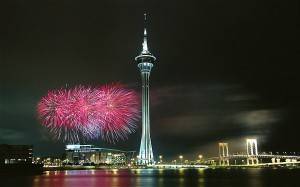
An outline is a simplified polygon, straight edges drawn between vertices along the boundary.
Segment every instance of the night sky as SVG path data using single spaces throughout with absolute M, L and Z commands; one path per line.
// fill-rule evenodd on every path
M 296 26 L 299 22 L 299 5 L 298 1 L 226 0 L 190 0 L 182 1 L 166 0 L 162 1 L 156 0 L 147 1 L 137 0 L 97 0 L 91 1 L 67 0 L 25 0 L 4 0 L 0 4 L 0 143 L 17 144 L 34 144 L 35 155 L 58 155 L 64 152 L 64 144 L 51 138 L 47 131 L 39 123 L 36 117 L 36 105 L 39 100 L 48 90 L 81 84 L 88 85 L 96 85 L 113 82 L 121 82 L 140 92 L 141 82 L 138 68 L 133 58 L 140 53 L 142 45 L 143 21 L 144 10 L 149 14 L 148 30 L 150 51 L 159 59 L 151 72 L 151 134 L 154 154 L 172 158 L 181 154 L 191 158 L 199 154 L 206 156 L 216 156 L 218 152 L 217 142 L 222 141 L 229 142 L 229 152 L 245 152 L 245 138 L 253 137 L 258 139 L 258 151 L 292 151 L 299 152 L 300 98 L 299 78 L 300 36 Z M 139 121 L 137 133 L 130 135 L 128 140 L 114 145 L 106 144 L 100 140 L 88 142 L 99 146 L 119 148 L 126 150 L 139 150 L 141 126 Z

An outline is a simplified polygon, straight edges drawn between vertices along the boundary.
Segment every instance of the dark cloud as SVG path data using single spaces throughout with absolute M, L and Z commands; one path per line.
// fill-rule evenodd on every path
M 190 84 L 171 87 L 160 88 L 153 93 L 156 105 L 153 106 L 152 113 L 153 118 L 152 123 L 153 134 L 159 143 L 163 148 L 157 150 L 164 153 L 167 150 L 171 150 L 172 154 L 180 153 L 188 153 L 201 146 L 206 147 L 210 143 L 213 147 L 208 148 L 211 150 L 217 150 L 217 141 L 227 141 L 233 139 L 238 139 L 256 136 L 260 140 L 264 139 L 269 135 L 271 125 L 275 126 L 281 119 L 279 109 L 275 108 L 268 108 L 262 104 L 258 96 L 246 90 L 242 86 L 235 84 L 236 85 L 221 83 L 210 83 L 210 84 L 188 85 Z M 235 142 L 231 141 L 233 147 L 240 143 L 240 141 Z M 243 150 L 238 150 L 232 149 L 232 151 L 245 151 Z
M 8 129 L 2 129 L 4 128 L 0 129 L 0 133 L 1 141 L 13 143 L 14 142 L 22 142 L 23 139 L 24 141 L 24 133 L 19 131 Z

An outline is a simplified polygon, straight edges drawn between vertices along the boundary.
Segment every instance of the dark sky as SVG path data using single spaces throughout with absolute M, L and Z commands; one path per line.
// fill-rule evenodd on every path
M 150 20 L 148 26 L 150 51 L 158 58 L 151 75 L 151 134 L 155 155 L 162 154 L 170 158 L 182 154 L 192 157 L 201 153 L 208 156 L 217 155 L 217 142 L 221 141 L 230 142 L 230 152 L 245 151 L 245 138 L 252 137 L 258 138 L 259 151 L 300 151 L 299 143 L 300 117 L 299 106 L 300 102 L 299 73 L 299 31 L 296 27 L 299 22 L 299 5 L 298 1 L 228 0 L 188 0 L 184 1 L 164 0 L 152 0 L 147 2 L 140 0 L 92 0 L 88 1 L 70 0 L 36 0 L 5 0 L 0 3 L 0 120 L 0 143 L 21 144 L 34 144 L 36 154 L 60 154 L 64 151 L 63 143 L 52 140 L 48 133 L 37 121 L 35 108 L 38 101 L 48 90 L 62 87 L 66 85 L 74 86 L 80 84 L 94 85 L 120 81 L 140 91 L 140 75 L 133 58 L 141 51 L 144 11 L 148 12 Z M 128 150 L 138 150 L 140 141 L 140 127 L 136 133 L 131 135 L 128 140 L 111 146 L 100 141 L 88 142 L 99 146 L 112 147 Z

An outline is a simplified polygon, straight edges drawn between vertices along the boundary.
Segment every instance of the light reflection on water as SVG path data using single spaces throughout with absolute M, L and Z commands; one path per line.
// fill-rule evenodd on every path
M 15 186 L 34 187 L 94 187 L 148 187 L 173 187 L 177 186 L 182 187 L 199 187 L 220 186 L 224 187 L 228 186 L 233 187 L 241 187 L 286 186 L 293 186 L 293 183 L 298 181 L 300 170 L 298 169 L 291 170 L 253 169 L 248 169 L 244 170 L 240 169 L 228 169 L 224 170 L 220 169 L 172 169 L 168 170 L 164 169 L 134 169 L 130 170 L 122 169 L 108 169 L 106 170 L 79 170 L 57 171 L 46 171 L 43 175 L 31 176 L 21 176 L 11 179 L 1 180 L 0 186 L 7 186 L 11 187 Z

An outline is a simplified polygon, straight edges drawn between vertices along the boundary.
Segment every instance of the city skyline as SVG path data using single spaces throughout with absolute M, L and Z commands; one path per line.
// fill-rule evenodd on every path
M 151 29 L 151 53 L 158 55 L 159 62 L 151 78 L 151 134 L 156 158 L 160 154 L 171 157 L 181 154 L 192 155 L 205 152 L 209 155 L 216 155 L 218 148 L 216 144 L 222 141 L 229 143 L 234 151 L 245 147 L 244 138 L 257 138 L 261 151 L 299 152 L 299 146 L 296 139 L 299 128 L 299 76 L 296 63 L 299 59 L 297 52 L 299 37 L 295 31 L 296 25 L 295 11 L 289 11 L 283 8 L 266 7 L 267 3 L 254 10 L 255 2 L 245 2 L 238 4 L 216 2 L 216 6 L 207 2 L 193 2 L 189 4 L 169 2 L 150 2 L 146 12 L 150 14 L 151 18 L 148 24 Z M 0 78 L 0 143 L 17 144 L 33 144 L 37 154 L 58 154 L 64 152 L 64 143 L 52 140 L 36 119 L 36 103 L 50 89 L 60 88 L 67 85 L 88 84 L 95 85 L 112 82 L 121 82 L 129 85 L 136 90 L 140 90 L 140 78 L 135 67 L 134 56 L 139 53 L 140 40 L 143 27 L 142 15 L 145 7 L 143 3 L 132 3 L 128 1 L 121 5 L 105 2 L 81 5 L 76 3 L 55 3 L 47 2 L 20 4 L 7 2 L 7 9 L 1 11 L 9 17 L 1 23 L 4 30 L 1 34 L 2 42 Z M 141 125 L 136 133 L 130 136 L 128 140 L 113 145 L 98 141 L 86 142 L 97 145 L 138 151 L 141 133 Z M 282 3 L 293 10 L 292 5 Z

